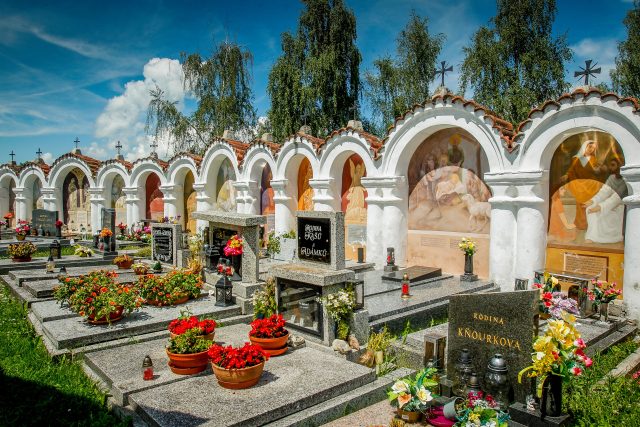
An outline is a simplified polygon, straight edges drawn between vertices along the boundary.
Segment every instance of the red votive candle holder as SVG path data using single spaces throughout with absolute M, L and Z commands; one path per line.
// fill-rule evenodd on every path
M 403 278 L 401 286 L 401 297 L 405 299 L 411 297 L 410 292 L 410 283 L 409 279 L 408 274 L 404 273 Z
M 142 366 L 143 378 L 143 380 L 153 380 L 154 376 L 154 371 L 153 364 L 151 358 L 147 355 L 144 359 Z

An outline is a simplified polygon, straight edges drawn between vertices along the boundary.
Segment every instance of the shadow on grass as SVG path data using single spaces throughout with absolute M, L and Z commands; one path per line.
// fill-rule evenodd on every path
M 131 424 L 130 420 L 121 421 L 107 409 L 106 404 L 100 405 L 94 401 L 81 396 L 63 392 L 53 387 L 40 384 L 36 382 L 9 376 L 0 368 L 0 426 L 52 426 L 56 425 L 75 426 L 126 426 Z

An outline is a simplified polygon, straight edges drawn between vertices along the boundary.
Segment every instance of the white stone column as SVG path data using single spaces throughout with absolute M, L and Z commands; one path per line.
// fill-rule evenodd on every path
M 377 218 L 382 228 L 382 252 L 381 256 L 386 260 L 386 247 L 392 247 L 395 249 L 396 259 L 396 263 L 401 266 L 407 266 L 408 222 L 408 188 L 405 176 L 395 176 L 377 178 L 375 182 L 382 196 L 376 196 L 375 202 L 382 210 L 382 215 Z M 363 186 L 365 182 L 371 185 L 371 179 L 367 178 L 366 180 L 363 177 Z M 376 218 L 374 213 L 368 212 L 372 216 L 371 221 L 375 221 Z M 374 229 L 374 236 L 376 232 Z
M 42 187 L 41 192 L 43 200 L 43 208 L 47 210 L 54 211 L 58 210 L 56 198 L 56 189 L 49 187 Z M 59 212 L 59 220 L 63 220 L 62 212 Z
M 367 191 L 367 196 L 366 200 L 367 206 L 367 231 L 366 254 L 366 261 L 375 263 L 377 268 L 382 268 L 386 262 L 386 248 L 383 241 L 383 233 L 384 225 L 382 220 L 385 201 L 384 201 L 382 185 L 385 179 L 365 177 L 360 180 Z
M 25 197 L 26 189 L 23 187 L 14 187 L 15 201 L 15 211 L 14 213 L 16 220 L 11 223 L 17 223 L 17 220 L 31 220 L 31 212 L 27 209 L 32 206 L 27 206 L 28 199 Z
M 630 165 L 622 168 L 621 173 L 628 185 L 629 190 L 629 195 L 623 199 L 626 209 L 625 241 L 624 248 L 624 273 L 623 296 L 629 318 L 640 321 L 640 165 Z
M 310 179 L 309 183 L 314 192 L 313 200 L 314 204 L 314 211 L 340 211 L 340 205 L 339 200 L 333 188 L 334 184 L 334 178 L 325 178 L 323 179 Z
M 259 214 L 260 210 L 260 197 L 258 185 L 256 181 L 248 180 L 250 181 L 237 181 L 233 184 L 236 192 L 237 213 L 244 213 Z
M 295 230 L 295 215 L 297 208 L 296 200 L 294 198 L 290 197 L 287 191 L 288 183 L 288 179 L 283 179 L 279 180 L 272 180 L 271 185 L 274 191 L 275 215 L 275 230 L 277 234 L 285 233 L 291 230 Z
M 101 187 L 89 188 L 90 201 L 91 213 L 91 229 L 93 234 L 100 231 L 102 226 L 101 221 L 102 210 L 105 206 L 105 199 L 103 195 L 104 188 Z
M 206 183 L 194 183 L 193 187 L 196 192 L 196 211 L 208 211 L 214 209 L 214 203 L 213 198 L 206 194 Z M 206 227 L 208 226 L 208 222 L 201 220 L 197 220 L 196 224 L 196 228 L 198 233 Z
M 144 208 L 144 188 L 132 187 L 128 187 L 123 189 L 123 191 L 126 197 L 125 201 L 127 208 L 127 222 L 129 226 L 140 221 L 143 217 L 145 209 Z
M 181 221 L 184 220 L 184 211 L 183 190 L 183 186 L 176 184 L 169 184 L 158 187 L 163 194 L 164 210 L 164 216 L 171 218 L 174 218 L 180 215 Z M 184 227 L 186 225 L 181 222 Z

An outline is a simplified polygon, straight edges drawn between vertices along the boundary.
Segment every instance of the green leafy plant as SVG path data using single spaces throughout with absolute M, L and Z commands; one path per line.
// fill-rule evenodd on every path
M 25 258 L 30 256 L 35 253 L 36 253 L 37 249 L 33 243 L 29 242 L 21 242 L 9 244 L 7 252 L 10 256 L 14 258 Z
M 180 354 L 191 354 L 200 353 L 208 350 L 213 343 L 212 341 L 204 339 L 199 329 L 197 328 L 192 328 L 183 333 L 178 335 L 173 338 L 170 338 L 170 343 L 168 349 L 169 353 Z
M 139 276 L 138 281 L 138 287 L 143 298 L 149 302 L 160 305 L 169 305 L 173 304 L 177 301 L 186 297 L 191 298 L 196 298 L 200 296 L 201 290 L 203 283 L 200 274 L 191 271 L 186 269 L 178 269 L 170 272 L 163 277 L 150 274 Z
M 156 261 L 153 265 L 153 270 L 156 271 L 161 271 L 162 269 L 162 263 L 161 265 L 160 261 Z
M 337 335 L 338 339 L 346 340 L 349 333 L 349 323 L 355 307 L 355 295 L 353 289 L 342 289 L 338 291 L 316 300 L 324 306 L 328 314 L 337 322 Z
M 296 234 L 295 230 L 291 229 L 293 230 L 291 230 L 287 232 L 282 234 L 281 237 L 283 238 L 290 239 L 294 239 L 296 238 Z
M 369 339 L 367 345 L 367 349 L 374 351 L 386 351 L 391 345 L 395 341 L 395 337 L 391 334 L 386 326 L 385 326 L 376 333 L 374 332 L 370 334 Z
M 264 284 L 257 290 L 253 293 L 254 319 L 260 314 L 265 317 L 269 317 L 277 312 L 277 303 L 275 297 L 275 279 L 272 277 L 268 277 Z
M 280 237 L 276 235 L 275 231 L 271 231 L 268 235 L 267 246 L 267 252 L 270 254 L 275 254 L 280 252 L 281 245 L 280 242 Z

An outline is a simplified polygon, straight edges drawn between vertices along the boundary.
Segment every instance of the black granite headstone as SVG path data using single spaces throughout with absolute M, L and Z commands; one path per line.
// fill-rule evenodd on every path
M 169 227 L 166 228 L 154 227 L 152 228 L 153 252 L 153 260 L 169 263 L 173 263 L 174 243 L 173 229 Z
M 50 236 L 57 236 L 57 230 L 55 224 L 58 219 L 58 212 L 42 209 L 34 209 L 32 213 L 32 228 L 37 229 L 37 230 L 41 228 L 46 236 L 48 231 Z
M 474 362 L 474 368 L 482 380 L 486 372 L 488 362 L 495 353 L 502 354 L 507 364 L 508 375 L 516 402 L 525 402 L 525 396 L 531 392 L 530 379 L 523 375 L 523 381 L 520 385 L 517 378 L 519 371 L 531 364 L 532 343 L 536 328 L 536 317 L 539 299 L 538 290 L 524 290 L 524 291 L 455 295 L 449 298 L 449 322 L 447 350 L 447 377 L 452 380 L 456 377 L 455 370 L 456 360 L 463 348 L 470 349 Z
M 331 263 L 331 221 L 327 218 L 310 218 L 298 217 L 298 259 L 319 262 L 329 264 Z
M 101 214 L 101 228 L 103 229 L 105 228 L 112 231 L 112 235 L 110 241 L 110 248 L 105 248 L 106 251 L 115 251 L 116 243 L 116 210 L 112 208 L 103 208 Z

